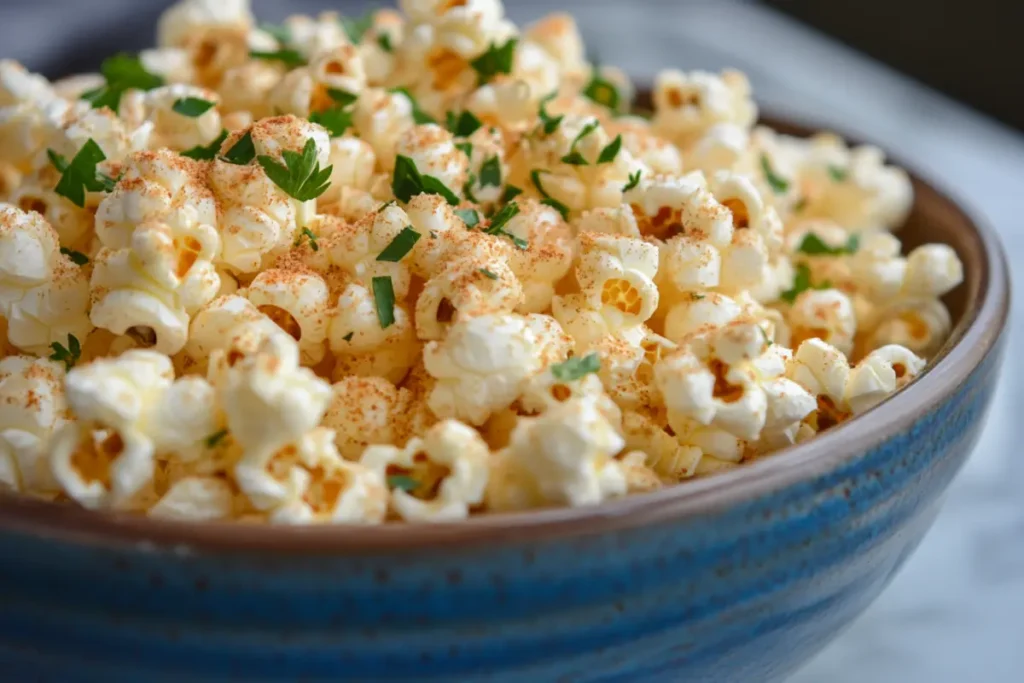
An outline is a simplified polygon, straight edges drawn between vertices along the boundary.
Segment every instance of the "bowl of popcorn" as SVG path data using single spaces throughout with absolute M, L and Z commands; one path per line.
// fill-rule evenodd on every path
M 641 98 L 618 69 L 588 63 L 573 19 L 556 13 L 520 29 L 506 19 L 500 0 L 409 1 L 360 19 L 328 13 L 261 25 L 244 0 L 182 0 L 161 16 L 156 48 L 107 58 L 99 72 L 51 82 L 11 61 L 0 62 L 0 577 L 0 655 L 6 681 L 282 681 L 777 681 L 808 659 L 875 598 L 929 528 L 943 491 L 976 442 L 999 368 L 1008 303 L 1007 273 L 997 239 L 939 192 L 888 162 L 877 148 L 760 119 L 742 73 L 663 70 Z

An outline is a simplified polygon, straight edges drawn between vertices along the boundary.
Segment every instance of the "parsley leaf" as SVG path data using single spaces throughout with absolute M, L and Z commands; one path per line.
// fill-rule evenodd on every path
M 780 299 L 788 303 L 792 304 L 801 293 L 809 289 L 827 289 L 831 288 L 831 283 L 825 282 L 818 285 L 813 285 L 811 281 L 811 273 L 809 267 L 805 264 L 798 264 L 796 270 L 794 278 L 793 287 L 780 295 Z
M 569 216 L 570 210 L 566 205 L 550 196 L 543 187 L 540 181 L 540 174 L 545 171 L 538 169 L 534 169 L 530 174 L 531 180 L 537 190 L 544 198 L 541 203 L 557 210 L 561 215 L 563 219 L 567 221 Z
M 211 160 L 216 158 L 221 146 L 228 136 L 228 130 L 222 129 L 221 133 L 216 139 L 206 146 L 199 145 L 181 152 L 182 156 L 198 160 Z
M 177 99 L 172 106 L 172 110 L 180 115 L 192 118 L 196 118 L 202 115 L 215 106 L 215 103 L 201 98 L 191 97 Z
M 591 78 L 582 91 L 583 95 L 592 101 L 598 104 L 606 107 L 614 111 L 618 110 L 621 98 L 617 87 L 611 82 L 603 78 L 595 69 L 592 73 Z
M 407 493 L 413 491 L 419 487 L 419 482 L 410 476 L 399 474 L 395 474 L 391 475 L 388 475 L 386 479 L 388 487 L 392 489 L 399 489 Z
M 402 87 L 390 88 L 388 92 L 402 94 L 410 101 L 412 108 L 412 114 L 414 122 L 418 125 L 427 124 L 436 124 L 437 122 L 435 118 L 420 108 L 417 101 L 412 95 L 407 88 Z
M 205 442 L 207 448 L 215 448 L 228 434 L 228 429 L 222 429 L 206 437 Z
M 248 53 L 251 58 L 269 61 L 281 61 L 286 67 L 295 68 L 307 65 L 306 59 L 296 50 L 289 48 L 282 48 L 275 51 L 259 51 L 253 50 Z
M 304 227 L 300 232 L 294 243 L 296 247 L 300 245 L 304 239 L 308 238 L 311 249 L 315 252 L 319 251 L 319 247 L 316 234 L 311 231 L 308 227 Z
M 86 192 L 107 192 L 112 191 L 117 180 L 97 171 L 97 165 L 106 159 L 102 149 L 90 137 L 70 162 L 49 148 L 47 154 L 50 161 L 62 174 L 55 188 L 55 192 L 81 208 L 85 207 Z
M 358 95 L 343 90 L 332 88 L 328 88 L 327 93 L 331 99 L 342 107 L 346 107 L 354 103 L 358 99 Z
M 486 160 L 481 167 L 479 178 L 481 187 L 489 186 L 500 187 L 502 180 L 502 174 L 500 162 L 497 156 L 492 156 Z
M 777 194 L 782 194 L 788 191 L 790 184 L 788 180 L 779 176 L 775 173 L 767 156 L 762 153 L 760 159 L 761 167 L 765 177 L 772 190 Z
M 602 149 L 597 162 L 598 165 L 613 162 L 622 147 L 622 136 L 618 134 L 614 140 Z
M 849 237 L 845 245 L 838 247 L 832 247 L 826 243 L 816 233 L 810 232 L 805 235 L 796 251 L 811 255 L 830 255 L 835 256 L 856 253 L 859 248 L 859 235 L 854 234 Z
M 383 262 L 398 262 L 411 251 L 420 238 L 420 234 L 410 226 L 406 226 L 377 256 L 376 261 Z
M 456 137 L 468 137 L 482 126 L 482 122 L 471 111 L 465 110 L 457 115 L 451 111 L 447 112 L 446 119 L 446 126 Z
M 324 127 L 329 133 L 330 137 L 341 137 L 351 127 L 353 118 L 351 112 L 341 107 L 333 107 L 320 112 L 311 113 L 308 120 Z
M 455 148 L 464 153 L 468 158 L 472 158 L 473 147 L 472 143 L 466 142 L 461 142 L 459 143 L 455 143 Z
M 600 369 L 601 364 L 599 355 L 595 352 L 582 357 L 572 357 L 563 362 L 552 365 L 551 370 L 552 374 L 557 380 L 565 382 L 577 380 L 591 373 L 597 373 Z
M 354 332 L 350 332 L 343 336 L 343 339 L 347 342 L 351 342 L 352 339 L 354 335 Z
M 759 326 L 757 327 L 760 332 L 767 347 L 768 346 L 772 346 L 774 343 L 770 338 L 768 334 L 763 327 Z
M 264 169 L 270 179 L 292 197 L 299 201 L 310 201 L 324 193 L 330 185 L 330 176 L 333 169 L 332 165 L 321 170 L 317 155 L 317 149 L 313 138 L 308 138 L 301 154 L 288 150 L 282 150 L 281 154 L 286 164 L 281 164 L 271 157 L 263 155 L 257 156 L 257 161 Z
M 137 56 L 122 53 L 103 60 L 100 71 L 106 83 L 98 88 L 83 93 L 81 97 L 95 108 L 108 107 L 117 114 L 122 95 L 129 89 L 150 90 L 163 85 L 164 79 L 147 71 Z
M 340 22 L 343 28 L 353 45 L 357 45 L 361 42 L 364 35 L 373 25 L 373 16 L 369 13 L 359 18 L 341 17 Z
M 848 170 L 831 164 L 828 168 L 828 172 L 833 181 L 838 182 L 842 182 L 846 180 L 848 176 Z
M 77 265 L 83 266 L 89 263 L 89 258 L 83 253 L 63 247 L 60 248 L 60 253 L 68 256 L 71 261 Z
M 500 211 L 491 218 L 489 226 L 483 231 L 487 234 L 497 236 L 504 236 L 511 240 L 516 247 L 522 250 L 528 249 L 528 242 L 506 231 L 504 227 L 508 222 L 520 212 L 518 204 L 514 202 L 510 202 L 503 207 Z
M 403 155 L 398 155 L 396 159 L 392 182 L 392 189 L 395 197 L 407 204 L 414 195 L 425 193 L 430 194 L 438 194 L 444 197 L 450 205 L 457 206 L 460 202 L 459 198 L 437 178 L 429 175 L 421 175 L 412 159 Z
M 546 104 L 557 96 L 557 92 L 553 92 L 541 100 L 540 104 L 539 115 L 543 128 L 544 133 L 548 135 L 552 134 L 559 126 L 564 118 L 564 115 L 553 117 L 548 114 L 546 110 Z
M 500 47 L 492 43 L 484 53 L 469 63 L 478 74 L 478 84 L 485 84 L 498 74 L 511 74 L 515 49 L 517 42 L 517 38 L 510 38 L 505 44 Z
M 480 268 L 479 271 L 480 272 L 487 277 L 492 280 L 497 280 L 499 279 L 497 275 L 491 271 L 485 268 Z
M 77 362 L 81 356 L 81 348 L 79 340 L 73 335 L 68 334 L 68 343 L 66 347 L 57 342 L 53 342 L 50 347 L 54 352 L 48 357 L 52 360 L 64 363 L 66 370 L 70 370 Z
M 577 146 L 581 140 L 596 130 L 599 124 L 597 120 L 592 120 L 583 127 L 579 133 L 574 139 L 571 144 L 569 153 L 561 158 L 561 162 L 572 165 L 588 165 L 587 160 L 576 150 Z
M 519 188 L 510 184 L 505 186 L 505 190 L 501 198 L 501 203 L 507 203 L 522 193 L 522 189 Z
M 470 207 L 465 209 L 458 209 L 453 212 L 457 215 L 465 222 L 467 229 L 472 229 L 480 223 L 480 218 L 478 212 Z
M 638 186 L 641 178 L 642 171 L 638 169 L 635 173 L 629 175 L 629 181 L 622 189 L 623 193 L 630 191 Z
M 244 165 L 250 163 L 255 157 L 255 147 L 252 139 L 251 130 L 236 141 L 234 145 L 221 157 L 225 161 L 237 165 Z
M 393 47 L 391 43 L 391 36 L 387 33 L 381 33 L 377 38 L 377 43 L 383 51 L 389 53 L 393 53 Z
M 390 276 L 376 276 L 372 278 L 372 289 L 374 297 L 377 317 L 380 325 L 382 329 L 386 329 L 395 322 L 394 305 L 395 307 L 395 297 L 392 280 Z

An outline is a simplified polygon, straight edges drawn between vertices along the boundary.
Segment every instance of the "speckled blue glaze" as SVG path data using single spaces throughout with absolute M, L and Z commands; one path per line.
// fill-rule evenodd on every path
M 909 428 L 870 451 L 817 476 L 720 511 L 629 529 L 545 540 L 493 540 L 479 546 L 346 553 L 326 547 L 321 555 L 275 556 L 269 552 L 219 553 L 160 547 L 96 547 L 7 532 L 0 537 L 0 680 L 21 683 L 151 683 L 349 681 L 593 682 L 640 681 L 738 683 L 779 681 L 821 648 L 875 598 L 921 540 L 937 512 L 942 493 L 974 445 L 992 394 L 1001 348 L 998 343 L 962 385 Z

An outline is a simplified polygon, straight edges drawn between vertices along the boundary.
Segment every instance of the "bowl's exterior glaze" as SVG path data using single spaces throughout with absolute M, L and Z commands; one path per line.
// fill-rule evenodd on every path
M 755 683 L 780 680 L 821 648 L 873 600 L 921 539 L 937 512 L 940 496 L 976 442 L 994 387 L 1005 335 L 964 383 L 904 432 L 826 474 L 715 513 L 638 528 L 543 541 L 494 541 L 483 546 L 342 555 L 325 547 L 322 556 L 186 552 L 181 549 L 75 545 L 27 535 L 0 535 L 0 680 L 22 683 L 151 683 L 347 681 L 595 682 L 628 681 Z

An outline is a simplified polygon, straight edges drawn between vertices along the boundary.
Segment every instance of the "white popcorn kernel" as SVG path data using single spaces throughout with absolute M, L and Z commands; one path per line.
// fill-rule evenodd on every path
M 727 70 L 718 75 L 700 71 L 686 73 L 676 70 L 664 70 L 656 77 L 653 95 L 655 110 L 653 125 L 655 129 L 685 149 L 701 137 L 713 125 L 725 122 L 749 128 L 757 118 L 757 108 L 750 96 L 750 85 L 745 75 L 736 71 Z
M 447 188 L 456 193 L 460 192 L 468 177 L 468 161 L 465 154 L 455 148 L 454 136 L 440 126 L 435 124 L 416 125 L 405 132 L 397 139 L 395 153 L 410 158 L 421 175 L 430 175 L 441 181 Z
M 374 295 L 365 287 L 358 284 L 351 284 L 344 290 L 331 314 L 329 326 L 329 341 L 332 352 L 336 356 L 335 376 L 382 376 L 394 382 L 400 382 L 419 357 L 421 349 L 409 313 L 399 303 L 394 306 L 394 322 L 386 328 L 382 328 L 377 315 Z
M 607 235 L 590 235 L 585 233 L 579 237 L 582 251 L 576 271 L 576 277 L 591 308 L 600 311 L 608 319 L 612 329 L 621 329 L 639 324 L 648 319 L 657 308 L 659 292 L 653 280 L 658 268 L 658 251 L 656 246 L 637 239 Z
M 348 135 L 340 137 L 332 138 L 330 142 L 329 162 L 332 167 L 331 185 L 322 197 L 324 202 L 337 201 L 341 199 L 343 190 L 351 188 L 365 190 L 370 188 L 377 161 L 373 148 L 363 140 Z
M 842 352 L 820 339 L 812 338 L 801 343 L 787 365 L 786 376 L 795 381 L 813 394 L 829 396 L 833 401 L 841 401 L 849 373 L 849 364 Z
M 605 392 L 601 381 L 596 374 L 588 374 L 574 380 L 564 380 L 555 376 L 550 368 L 536 375 L 529 380 L 519 400 L 519 405 L 523 413 L 531 416 L 541 414 L 561 403 L 575 399 L 584 398 L 594 403 L 611 425 L 618 427 L 621 423 L 621 411 Z
M 877 313 L 878 324 L 866 334 L 866 348 L 873 349 L 890 344 L 896 344 L 906 347 L 916 354 L 925 357 L 929 357 L 937 353 L 950 334 L 952 327 L 950 314 L 942 302 L 933 298 L 907 298 L 881 308 Z
M 278 269 L 271 269 L 261 272 L 245 290 L 245 297 L 256 306 L 258 310 L 269 318 L 297 341 L 306 361 L 312 364 L 319 362 L 324 356 L 329 320 L 329 290 L 323 279 L 315 273 L 297 272 Z
M 185 351 L 188 356 L 197 362 L 204 363 L 209 360 L 215 351 L 229 348 L 245 324 L 254 324 L 272 327 L 277 327 L 248 300 L 239 295 L 227 295 L 215 299 L 198 311 L 191 321 Z
M 662 477 L 676 481 L 689 478 L 693 476 L 702 457 L 702 451 L 695 446 L 682 444 L 662 426 L 649 416 L 635 411 L 629 411 L 623 414 L 622 433 L 628 450 L 639 450 L 647 454 L 647 464 Z
M 541 47 L 555 62 L 559 71 L 567 75 L 583 75 L 587 70 L 586 56 L 583 41 L 574 18 L 567 13 L 557 12 L 547 15 L 525 28 L 523 35 L 524 39 Z
M 493 412 L 508 407 L 520 394 L 525 381 L 538 369 L 539 361 L 536 355 L 536 337 L 529 327 L 527 320 L 519 316 L 498 314 L 475 317 L 452 324 L 445 339 L 440 342 L 429 342 L 424 349 L 424 363 L 429 374 L 438 380 L 428 399 L 430 408 L 440 417 L 460 419 L 474 425 L 482 425 Z
M 59 343 L 67 347 L 69 336 L 73 336 L 80 341 L 85 339 L 94 327 L 89 318 L 89 285 L 88 276 L 81 268 L 62 257 L 48 281 L 26 291 L 23 297 L 7 309 L 7 338 L 10 343 L 23 351 L 41 356 L 49 356 L 52 352 L 52 344 Z
M 524 299 L 516 311 L 522 313 L 538 313 L 550 307 L 556 283 L 568 273 L 572 264 L 574 247 L 572 230 L 561 218 L 556 210 L 531 200 L 519 201 L 520 212 L 503 227 L 507 234 L 523 240 L 529 245 L 528 250 L 516 249 L 510 251 L 509 265 L 522 286 Z
M 679 302 L 670 309 L 665 319 L 665 336 L 679 344 L 688 338 L 714 330 L 736 319 L 743 313 L 743 309 L 734 299 L 718 293 L 709 292 L 705 294 L 691 293 L 684 294 Z
M 595 504 L 626 493 L 628 486 L 622 466 L 614 457 L 625 445 L 624 440 L 603 414 L 595 401 L 577 397 L 553 406 L 537 418 L 522 418 L 513 433 L 509 454 L 528 475 L 545 502 L 578 506 Z
M 732 171 L 742 164 L 750 146 L 750 132 L 746 126 L 727 122 L 711 125 L 687 150 L 684 159 L 686 168 L 700 170 L 709 175 L 718 171 Z
M 412 102 L 405 94 L 376 88 L 370 88 L 363 92 L 355 104 L 353 112 L 353 123 L 360 138 L 372 146 L 380 164 L 384 169 L 390 171 L 393 167 L 398 141 L 402 133 L 414 126 Z
M 849 260 L 851 270 L 859 290 L 873 299 L 881 301 L 891 300 L 898 295 L 906 278 L 907 260 L 900 257 L 901 245 L 899 239 L 887 232 L 873 231 L 859 235 L 859 249 Z
M 342 456 L 350 460 L 357 460 L 367 446 L 404 443 L 405 437 L 405 424 L 411 409 L 412 393 L 405 389 L 400 389 L 385 379 L 378 377 L 348 377 L 332 385 L 332 399 L 323 420 L 323 425 L 334 430 L 336 444 Z
M 152 124 L 154 138 L 150 144 L 154 147 L 168 147 L 175 150 L 185 150 L 210 144 L 220 135 L 222 129 L 221 118 L 218 108 L 219 98 L 215 91 L 182 84 L 174 84 L 157 88 L 146 92 L 143 100 L 144 118 Z M 204 100 L 215 105 L 197 117 L 180 113 L 174 110 L 176 102 L 187 99 Z
M 38 212 L 20 210 L 11 205 L 0 205 L 0 310 L 5 316 L 10 315 L 10 306 L 23 298 L 28 290 L 46 283 L 50 278 L 59 258 L 58 249 L 60 243 L 56 232 Z
M 149 517 L 195 522 L 231 519 L 235 508 L 235 496 L 230 484 L 225 479 L 217 477 L 185 477 L 175 482 L 171 487 L 147 513 Z
M 910 296 L 929 297 L 941 297 L 959 285 L 963 280 L 963 267 L 955 251 L 946 244 L 927 244 L 916 248 L 908 254 L 906 270 L 903 285 L 903 291 Z
M 51 494 L 59 488 L 51 475 L 46 448 L 49 437 L 69 418 L 63 386 L 64 369 L 53 361 L 22 356 L 11 356 L 0 360 L 0 485 L 16 492 Z
M 852 300 L 848 295 L 837 289 L 809 289 L 799 294 L 788 312 L 787 321 L 791 331 L 792 346 L 799 346 L 804 339 L 818 338 L 835 347 L 847 355 L 852 354 L 857 326 L 857 321 Z
M 390 446 L 371 446 L 364 451 L 360 462 L 386 479 L 392 492 L 391 506 L 400 517 L 408 521 L 452 521 L 468 517 L 470 509 L 483 501 L 488 479 L 490 453 L 486 444 L 474 429 L 453 420 L 445 420 L 430 428 L 422 438 L 413 438 L 401 449 Z

